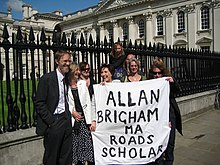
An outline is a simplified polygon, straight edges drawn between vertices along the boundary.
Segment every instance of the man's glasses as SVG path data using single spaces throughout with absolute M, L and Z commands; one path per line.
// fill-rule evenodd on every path
M 163 73 L 161 72 L 152 72 L 153 75 L 157 75 L 158 74 L 159 75 Z

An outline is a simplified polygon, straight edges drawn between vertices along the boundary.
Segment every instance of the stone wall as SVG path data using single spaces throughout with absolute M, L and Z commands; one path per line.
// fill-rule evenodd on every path
M 209 109 L 213 107 L 214 105 L 215 96 L 216 92 L 215 90 L 210 90 L 212 91 L 208 91 L 191 95 L 186 96 L 178 98 L 175 100 L 177 101 L 181 112 L 182 118 L 184 120 L 188 118 L 192 117 Z
M 3 165 L 38 165 L 42 164 L 43 152 L 44 151 L 43 146 L 43 139 L 35 134 L 35 128 L 31 128 L 29 129 L 16 131 L 14 132 L 9 132 L 2 134 L 0 134 L 0 164 Z
M 44 151 L 43 146 L 43 142 L 42 137 L 38 137 L 35 133 L 35 128 L 29 128 L 31 129 L 22 130 L 0 134 L 0 164 L 3 165 L 38 165 L 42 164 L 43 153 Z M 188 118 L 203 112 L 213 107 L 214 103 L 215 95 L 215 91 L 213 90 L 197 94 L 187 96 L 183 97 L 177 98 L 177 101 L 179 105 L 183 119 L 184 120 Z

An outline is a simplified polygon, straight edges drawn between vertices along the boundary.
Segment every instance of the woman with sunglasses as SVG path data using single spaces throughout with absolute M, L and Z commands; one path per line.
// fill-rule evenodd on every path
M 170 103 L 169 116 L 170 126 L 171 128 L 170 135 L 168 143 L 167 148 L 164 153 L 154 164 L 158 164 L 173 165 L 174 159 L 174 153 L 175 139 L 176 134 L 175 131 L 176 128 L 181 135 L 182 135 L 182 126 L 180 110 L 174 96 L 174 92 L 175 92 L 179 91 L 179 87 L 177 83 L 176 83 L 171 75 L 170 71 L 167 69 L 162 60 L 163 59 L 157 58 L 153 61 L 153 62 L 149 70 L 149 79 L 161 78 L 162 77 L 167 77 L 167 79 L 166 80 L 170 82 Z
M 95 81 L 90 73 L 90 65 L 86 62 L 80 62 L 79 64 L 80 78 L 81 80 L 85 80 L 86 82 L 86 84 L 89 90 L 90 97 L 92 100 L 92 97 L 94 93 L 93 84 L 95 84 Z

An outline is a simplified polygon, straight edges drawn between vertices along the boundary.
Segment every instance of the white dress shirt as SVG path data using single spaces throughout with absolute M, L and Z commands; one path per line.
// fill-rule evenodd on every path
M 58 77 L 59 93 L 59 100 L 58 105 L 54 113 L 55 114 L 60 114 L 64 112 L 65 112 L 65 101 L 64 90 L 64 86 L 63 81 L 64 77 L 57 68 L 56 70 L 57 76 Z M 49 99 L 54 99 L 52 98 L 51 98 Z

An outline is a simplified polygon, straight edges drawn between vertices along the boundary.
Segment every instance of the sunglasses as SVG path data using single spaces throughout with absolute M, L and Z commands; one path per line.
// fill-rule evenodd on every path
M 90 71 L 90 68 L 83 68 L 85 69 L 81 69 L 81 71 Z
M 161 72 L 152 72 L 153 75 L 157 75 L 158 74 L 159 75 L 163 73 Z

